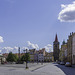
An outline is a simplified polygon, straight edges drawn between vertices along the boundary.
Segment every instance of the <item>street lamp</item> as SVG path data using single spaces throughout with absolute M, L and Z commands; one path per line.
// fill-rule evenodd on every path
M 37 58 L 37 65 L 38 63 L 38 53 L 36 54 Z
M 18 49 L 19 55 L 18 53 L 19 59 L 18 63 L 20 63 L 20 46 Z
M 25 50 L 23 50 L 25 54 L 25 58 L 26 64 L 26 69 L 28 69 L 28 64 L 27 66 L 28 62 L 28 58 L 27 49 Z M 26 50 L 26 54 L 25 52 Z

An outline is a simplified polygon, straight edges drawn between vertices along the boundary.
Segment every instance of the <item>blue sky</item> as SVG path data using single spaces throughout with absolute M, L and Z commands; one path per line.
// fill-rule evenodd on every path
M 74 0 L 0 0 L 0 36 L 3 37 L 3 41 L 5 42 L 1 43 L 0 42 L 0 46 L 1 48 L 6 47 L 16 47 L 14 46 L 19 47 L 19 46 L 22 47 L 26 47 L 28 45 L 27 41 L 31 41 L 28 43 L 34 44 L 32 45 L 36 44 L 40 47 L 38 48 L 44 48 L 42 47 L 48 46 L 48 44 L 54 45 L 53 44 L 53 42 L 55 38 L 56 33 L 57 33 L 59 42 L 60 42 L 60 44 L 62 43 L 63 39 L 67 40 L 68 36 L 70 33 L 71 32 L 75 32 L 75 22 L 70 22 L 74 19 L 75 19 L 74 17 L 72 20 L 68 20 L 68 19 L 66 20 L 63 18 L 63 16 L 60 20 L 58 18 L 62 13 L 60 15 L 58 14 L 62 11 L 61 4 L 63 4 L 62 8 L 63 7 L 65 6 L 68 7 L 65 5 L 73 4 Z M 65 7 L 64 9 L 64 13 L 66 11 Z M 61 19 L 64 19 L 64 20 L 62 20 L 62 23 L 61 20 Z M 69 22 L 67 21 L 71 21 Z M 74 11 L 75 13 L 75 10 Z M 65 20 L 65 23 L 64 21 Z

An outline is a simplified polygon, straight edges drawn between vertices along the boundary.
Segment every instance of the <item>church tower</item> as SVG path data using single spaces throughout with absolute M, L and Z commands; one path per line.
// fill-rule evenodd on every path
M 54 61 L 59 60 L 59 44 L 57 35 L 56 33 L 55 40 L 53 43 L 53 51 Z

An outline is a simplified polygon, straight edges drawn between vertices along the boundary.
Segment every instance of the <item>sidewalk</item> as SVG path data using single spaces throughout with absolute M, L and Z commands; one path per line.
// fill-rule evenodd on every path
M 34 71 L 47 65 L 49 63 L 45 63 L 41 64 L 43 63 L 40 63 L 36 64 L 36 65 L 29 68 L 30 71 Z

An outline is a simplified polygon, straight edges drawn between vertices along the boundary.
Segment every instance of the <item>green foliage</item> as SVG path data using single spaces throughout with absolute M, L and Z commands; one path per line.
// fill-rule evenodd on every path
M 30 61 L 30 55 L 31 54 L 27 53 L 25 55 L 25 59 L 26 63 L 28 61 Z
M 30 61 L 30 54 L 28 53 L 24 53 L 26 54 L 22 56 L 20 60 L 23 61 L 28 62 L 26 61 Z
M 7 60 L 9 62 L 16 62 L 18 58 L 18 56 L 13 54 L 11 51 L 8 55 Z
M 24 54 L 21 58 L 21 61 L 25 61 L 25 56 Z
M 18 60 L 18 56 L 14 54 L 13 57 L 14 55 L 14 61 L 16 62 Z

